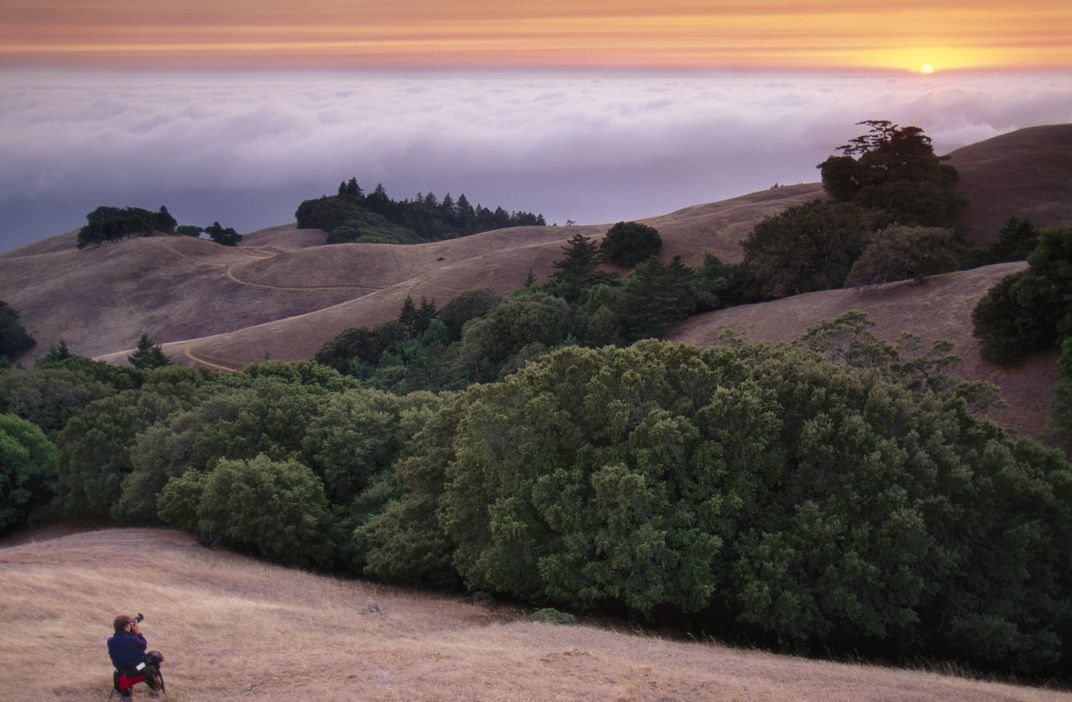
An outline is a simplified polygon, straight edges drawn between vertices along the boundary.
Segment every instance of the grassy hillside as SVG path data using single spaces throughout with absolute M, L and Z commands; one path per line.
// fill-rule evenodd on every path
M 1072 224 L 1072 124 L 1027 128 L 970 145 L 951 152 L 949 162 L 960 171 L 958 189 L 970 203 L 965 215 L 966 234 L 969 242 L 977 246 L 984 247 L 994 242 L 1001 227 L 1011 215 L 1030 218 L 1037 227 Z
M 338 580 L 264 564 L 220 550 L 202 550 L 190 536 L 158 529 L 109 529 L 14 545 L 0 543 L 0 568 L 5 574 L 0 609 L 6 635 L 0 639 L 0 699 L 25 701 L 106 699 L 112 678 L 105 647 L 114 615 L 131 610 L 147 614 L 143 628 L 151 647 L 164 652 L 168 699 L 178 702 L 213 699 L 316 700 L 736 700 L 850 702 L 861 700 L 1036 701 L 1071 700 L 1068 693 L 973 681 L 945 675 L 805 660 L 702 643 L 679 642 L 592 626 L 561 626 L 531 623 L 516 609 L 491 610 L 454 599 L 360 582 Z M 380 606 L 381 614 L 365 612 L 369 600 Z
M 800 295 L 774 301 L 719 310 L 690 318 L 668 335 L 670 339 L 703 347 L 710 347 L 724 330 L 733 329 L 749 340 L 780 342 L 795 339 L 816 323 L 833 318 L 851 309 L 863 309 L 876 324 L 874 334 L 893 343 L 905 330 L 914 333 L 928 344 L 940 339 L 952 340 L 963 362 L 952 371 L 965 378 L 984 380 L 998 385 L 1010 407 L 996 414 L 995 419 L 1028 434 L 1039 436 L 1048 422 L 1053 390 L 1057 378 L 1056 351 L 1037 354 L 1020 366 L 1008 367 L 985 361 L 979 353 L 979 345 L 972 335 L 971 312 L 978 300 L 1003 277 L 1027 267 L 1022 261 L 935 276 L 920 285 L 905 281 L 869 288 L 833 290 Z

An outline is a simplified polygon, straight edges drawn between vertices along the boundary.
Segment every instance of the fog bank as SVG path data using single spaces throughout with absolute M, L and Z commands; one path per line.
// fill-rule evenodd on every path
M 0 252 L 81 225 L 87 212 L 100 204 L 157 208 L 164 203 L 181 223 L 206 225 L 215 220 L 242 231 L 288 222 L 300 200 L 334 191 L 339 181 L 354 175 L 367 190 L 382 182 L 395 199 L 426 192 L 465 194 L 475 203 L 543 213 L 549 221 L 591 223 L 639 218 L 783 184 L 818 180 L 816 164 L 861 130 L 856 121 L 878 117 L 924 128 L 940 152 L 1026 126 L 1072 121 L 1072 75 L 1064 73 L 895 75 L 740 72 L 708 73 L 386 73 L 382 72 L 184 73 L 0 71 L 0 155 Z

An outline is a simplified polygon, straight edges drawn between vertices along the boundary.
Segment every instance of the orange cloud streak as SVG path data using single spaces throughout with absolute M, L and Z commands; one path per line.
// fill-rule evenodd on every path
M 851 10 L 836 0 L 771 0 L 715 2 L 695 0 L 586 0 L 533 2 L 513 0 L 400 0 L 375 4 L 350 0 L 234 0 L 228 3 L 215 0 L 99 0 L 5 0 L 0 12 L 0 64 L 113 65 L 504 66 L 878 68 L 911 69 L 928 62 L 940 70 L 955 68 L 1072 68 L 1072 3 L 1067 0 L 1029 0 L 1010 7 L 1005 0 L 878 0 Z

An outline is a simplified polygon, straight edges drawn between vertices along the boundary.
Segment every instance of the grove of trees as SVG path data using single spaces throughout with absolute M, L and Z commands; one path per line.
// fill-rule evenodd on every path
M 329 233 L 328 243 L 392 243 L 405 244 L 448 239 L 494 229 L 514 226 L 545 225 L 542 215 L 522 211 L 509 213 L 500 206 L 492 210 L 478 204 L 474 207 L 463 193 L 455 200 L 449 193 L 441 200 L 432 193 L 420 194 L 414 199 L 392 200 L 381 183 L 368 195 L 353 178 L 340 184 L 337 195 L 302 201 L 295 214 L 299 227 L 323 229 Z

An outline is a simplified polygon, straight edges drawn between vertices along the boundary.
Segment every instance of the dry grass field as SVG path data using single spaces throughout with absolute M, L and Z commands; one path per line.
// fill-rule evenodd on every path
M 330 578 L 268 565 L 221 550 L 203 550 L 186 534 L 156 529 L 109 529 L 0 544 L 0 622 L 0 699 L 12 702 L 107 699 L 111 672 L 105 646 L 115 614 L 132 610 L 146 613 L 143 629 L 151 648 L 162 650 L 169 700 L 346 701 L 610 701 L 826 702 L 895 701 L 1034 702 L 1072 700 L 1070 693 L 969 680 L 949 675 L 808 660 L 704 643 L 679 642 L 595 626 L 560 626 L 528 622 L 518 609 L 490 610 L 455 598 Z M 365 612 L 369 600 L 379 605 L 380 613 Z M 134 699 L 147 698 L 143 685 Z

